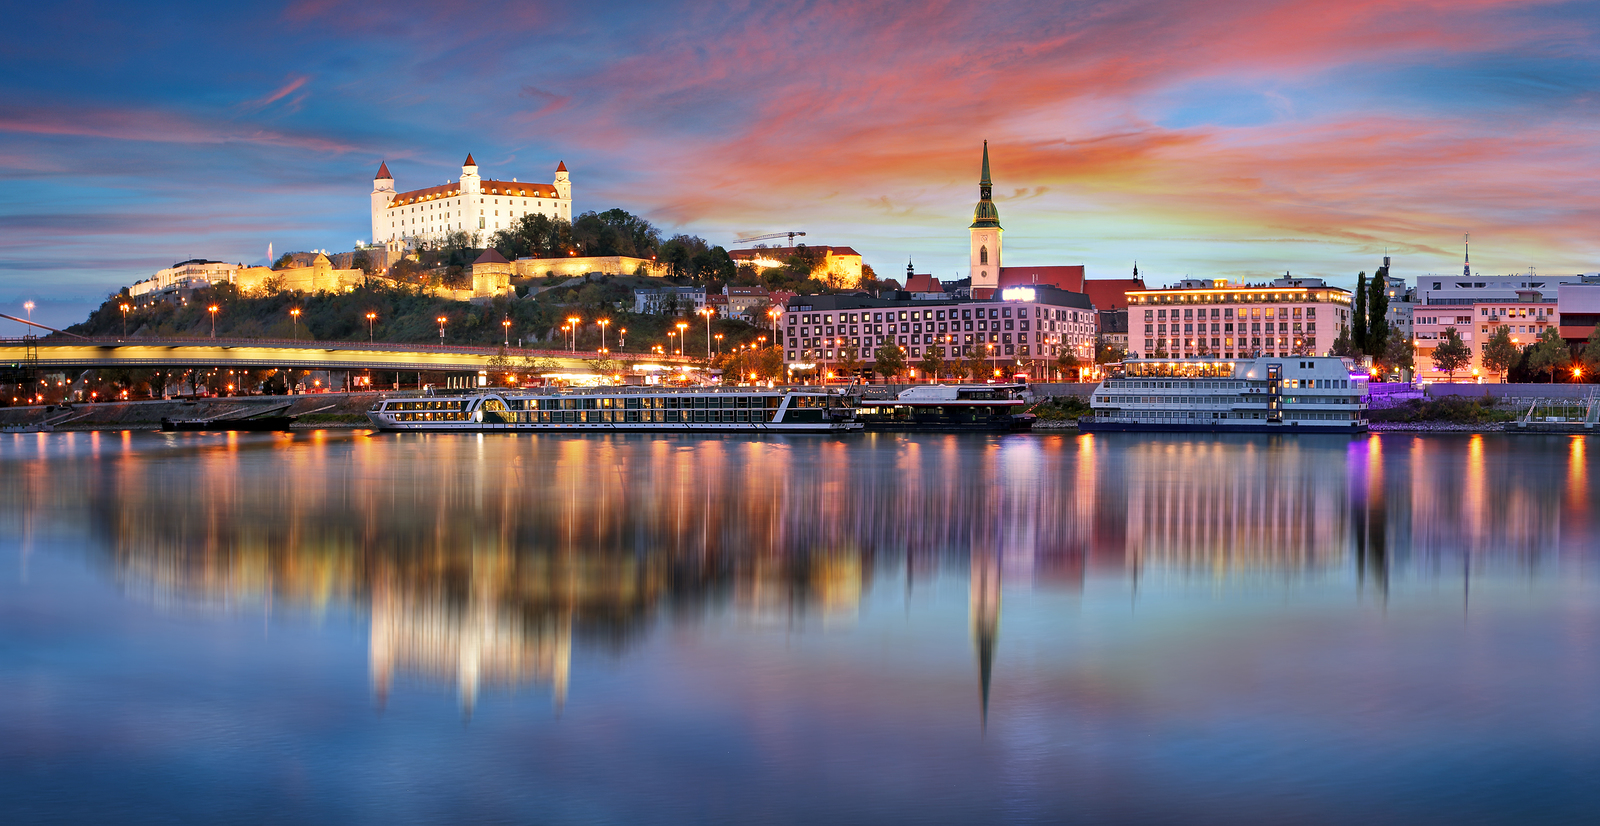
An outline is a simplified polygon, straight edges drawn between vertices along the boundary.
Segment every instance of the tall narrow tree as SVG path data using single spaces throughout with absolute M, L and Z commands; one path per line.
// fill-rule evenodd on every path
M 1354 296 L 1354 304 L 1352 316 L 1351 335 L 1351 341 L 1354 348 L 1361 354 L 1368 353 L 1368 336 L 1366 306 L 1367 302 L 1367 286 L 1366 275 L 1364 271 L 1359 274 Z
M 1387 281 L 1388 267 L 1384 266 L 1375 271 L 1373 279 L 1369 282 L 1366 306 L 1367 314 L 1367 341 L 1366 352 L 1379 356 L 1386 352 L 1388 343 L 1387 300 Z

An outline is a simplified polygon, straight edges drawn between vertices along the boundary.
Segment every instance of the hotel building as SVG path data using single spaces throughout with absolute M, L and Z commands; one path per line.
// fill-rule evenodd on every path
M 1047 286 L 1007 288 L 994 300 L 896 301 L 853 295 L 797 296 L 789 301 L 777 333 L 787 363 L 794 369 L 838 360 L 845 349 L 854 348 L 864 367 L 874 363 L 876 350 L 892 343 L 898 345 L 912 361 L 924 358 L 932 349 L 948 360 L 971 356 L 1052 361 L 1066 350 L 1087 363 L 1092 361 L 1096 326 L 1096 313 L 1087 295 Z
M 1241 358 L 1328 354 L 1342 329 L 1351 323 L 1351 292 L 1326 285 L 1322 279 L 1283 277 L 1266 284 L 1248 285 L 1230 284 L 1224 280 L 1186 279 L 1171 288 L 1128 292 L 1129 320 L 1129 348 L 1133 357 L 1165 355 L 1173 357 L 1210 356 Z
M 1427 275 L 1418 280 L 1420 302 L 1414 306 L 1412 330 L 1416 371 L 1419 379 L 1449 381 L 1452 377 L 1434 365 L 1431 356 L 1448 329 L 1453 327 L 1472 352 L 1471 363 L 1453 378 L 1475 377 L 1498 380 L 1500 374 L 1487 371 L 1482 362 L 1483 349 L 1500 325 L 1507 326 L 1515 343 L 1520 347 L 1532 343 L 1547 327 L 1558 326 L 1558 287 L 1583 282 L 1583 275 L 1539 276 L 1532 274 L 1488 276 L 1470 273 L 1465 267 L 1462 275 Z

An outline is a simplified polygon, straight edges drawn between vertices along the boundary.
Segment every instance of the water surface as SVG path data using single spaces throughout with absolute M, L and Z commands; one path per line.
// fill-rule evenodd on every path
M 1341 437 L 1054 435 L 751 439 L 654 436 L 297 434 L 33 434 L 0 436 L 0 805 L 7 822 L 1008 823 L 1049 822 L 1511 822 L 1587 820 L 1600 805 L 1600 617 L 1592 446 L 1584 437 L 1412 435 Z

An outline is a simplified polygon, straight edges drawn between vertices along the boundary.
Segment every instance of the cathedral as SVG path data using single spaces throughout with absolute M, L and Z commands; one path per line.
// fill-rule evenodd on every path
M 1084 265 L 1020 267 L 1003 265 L 1002 253 L 1003 229 L 1000 223 L 998 209 L 993 202 L 989 157 L 985 140 L 983 150 L 979 203 L 975 207 L 973 221 L 969 228 L 970 238 L 970 259 L 971 297 L 980 300 L 995 298 L 1005 289 L 1014 287 L 1049 286 L 1073 292 L 1086 292 Z
M 469 153 L 463 165 L 460 181 L 404 192 L 396 192 L 394 180 L 384 161 L 376 174 L 371 199 L 372 243 L 376 245 L 443 239 L 447 234 L 463 231 L 475 237 L 477 244 L 485 244 L 495 231 L 508 228 L 524 215 L 543 214 L 553 219 L 572 220 L 571 184 L 564 162 L 558 164 L 552 184 L 541 184 L 487 180 L 479 177 L 477 164 Z

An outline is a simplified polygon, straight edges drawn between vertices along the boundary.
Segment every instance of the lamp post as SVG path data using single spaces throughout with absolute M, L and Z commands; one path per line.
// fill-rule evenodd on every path
M 127 314 L 130 308 L 130 304 L 124 302 L 119 305 L 123 316 L 123 337 L 126 338 L 127 334 Z
M 698 311 L 706 317 L 707 338 L 706 342 L 707 352 L 707 360 L 709 361 L 712 355 L 711 350 L 712 344 L 711 335 L 711 321 L 715 311 L 708 307 Z
M 717 355 L 721 356 L 720 355 L 720 344 L 725 335 L 719 333 L 714 336 L 717 345 L 716 349 Z
M 627 329 L 625 328 L 619 328 L 620 341 L 619 344 L 619 350 L 625 349 L 625 340 Z
M 677 334 L 676 332 L 669 330 L 667 334 L 669 337 L 669 341 L 668 348 L 669 354 L 675 354 L 675 338 Z
M 213 304 L 208 307 L 208 311 L 211 317 L 211 338 L 215 340 L 215 329 L 216 315 L 219 309 L 217 305 Z
M 446 317 L 442 315 L 436 318 L 436 320 L 439 326 L 439 336 L 441 347 L 444 343 L 444 330 L 447 319 Z
M 303 311 L 299 308 L 293 308 L 289 311 L 293 321 L 294 339 L 298 341 L 298 319 Z
M 24 303 L 24 307 L 29 321 L 28 329 L 25 331 L 25 335 L 31 332 L 32 327 L 31 322 L 31 312 L 35 305 L 33 301 L 29 300 Z
M 986 344 L 987 345 L 991 359 L 991 368 L 993 373 L 998 374 L 998 370 L 995 353 L 996 349 L 993 343 Z
M 578 331 L 578 326 L 581 321 L 581 317 L 574 316 L 566 318 L 570 328 L 571 339 L 570 348 L 571 352 L 576 352 L 576 335 Z
M 606 318 L 597 319 L 596 324 L 600 327 L 602 335 L 601 350 L 602 353 L 607 352 L 606 345 L 606 330 L 611 321 L 610 319 Z
M 502 322 L 504 333 L 503 346 L 507 348 L 509 347 L 509 329 L 512 323 L 507 315 Z
M 365 314 L 366 321 L 368 321 L 369 329 L 369 343 L 375 342 L 374 323 L 377 316 L 374 311 L 370 311 Z
M 675 324 L 678 331 L 678 355 L 683 355 L 683 348 L 685 332 L 689 325 L 685 322 L 680 321 Z

